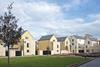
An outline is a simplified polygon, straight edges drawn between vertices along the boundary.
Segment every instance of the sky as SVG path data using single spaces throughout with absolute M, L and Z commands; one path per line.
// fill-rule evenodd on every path
M 15 16 L 19 19 L 18 24 L 18 25 L 23 27 L 24 30 L 28 30 L 33 36 L 36 40 L 37 39 L 44 35 L 54 34 L 58 36 L 65 36 L 74 34 L 77 35 L 91 34 L 96 37 L 100 38 L 100 7 L 100 0 L 0 0 L 0 15 L 3 15 L 5 11 L 7 11 L 6 7 L 11 3 L 14 2 L 12 11 Z

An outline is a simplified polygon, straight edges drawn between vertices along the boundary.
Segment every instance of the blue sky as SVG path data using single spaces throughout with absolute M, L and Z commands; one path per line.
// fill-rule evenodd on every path
M 11 3 L 12 2 L 14 2 L 13 8 L 13 12 L 15 16 L 21 20 L 18 21 L 18 25 L 23 27 L 24 29 L 29 31 L 33 36 L 34 38 L 38 39 L 40 36 L 50 34 L 55 34 L 61 36 L 71 35 L 72 34 L 83 35 L 88 33 L 93 35 L 97 37 L 100 37 L 100 19 L 100 0 L 0 0 L 0 15 L 2 15 L 6 9 L 7 5 Z

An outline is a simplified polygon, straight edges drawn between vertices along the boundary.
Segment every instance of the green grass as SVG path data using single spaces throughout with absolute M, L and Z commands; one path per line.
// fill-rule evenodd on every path
M 66 65 L 79 63 L 85 61 L 84 58 L 80 57 L 63 57 L 55 56 L 57 57 L 51 56 L 44 56 L 46 57 L 42 56 L 37 56 L 33 57 L 21 57 L 11 58 L 10 63 L 10 67 L 66 67 L 68 66 Z M 7 58 L 0 58 L 0 67 L 7 67 Z

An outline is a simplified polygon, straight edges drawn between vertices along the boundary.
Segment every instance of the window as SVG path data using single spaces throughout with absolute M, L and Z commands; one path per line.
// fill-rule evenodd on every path
M 81 48 L 80 45 L 79 48 Z
M 27 47 L 29 47 L 29 43 L 27 43 Z
M 27 53 L 29 53 L 29 50 L 27 50 Z
M 73 52 L 74 54 L 74 49 Z
M 86 44 L 86 49 L 88 47 Z
M 71 44 L 70 46 L 70 51 L 71 49 Z
M 86 52 L 89 52 L 89 50 L 86 50 Z
M 90 44 L 90 41 L 88 41 L 88 44 Z
M 55 40 L 52 41 L 55 42 Z
M 74 45 L 74 43 L 71 44 Z
M 25 39 L 28 39 L 28 37 L 25 37 Z
M 71 40 L 74 41 L 74 39 Z
M 57 45 L 57 48 L 59 48 L 59 45 Z

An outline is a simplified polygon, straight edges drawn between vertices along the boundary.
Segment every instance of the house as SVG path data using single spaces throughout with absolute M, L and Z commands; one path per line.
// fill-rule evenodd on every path
M 98 51 L 100 52 L 100 39 L 98 39 L 98 48 L 99 50 Z
M 26 31 L 22 34 L 21 39 L 21 43 L 20 48 L 22 51 L 22 55 L 24 56 L 31 55 L 35 55 L 35 41 L 32 36 L 28 31 Z
M 94 53 L 99 52 L 99 48 L 100 50 L 98 43 L 98 39 L 93 37 L 92 35 L 88 34 L 86 34 L 85 37 L 85 53 Z
M 70 38 L 70 51 L 73 53 L 84 53 L 84 49 L 85 41 L 84 37 L 76 35 L 71 35 L 73 36 L 70 36 L 69 40 Z
M 66 54 L 70 53 L 70 42 L 68 37 L 57 37 L 57 41 L 60 42 L 60 53 L 62 54 Z
M 98 39 L 93 37 L 92 35 L 88 34 L 84 35 L 86 36 L 82 36 L 74 35 L 70 36 L 70 51 L 73 53 L 93 53 L 100 52 L 100 46 L 98 44 Z
M 9 52 L 10 57 L 19 56 L 24 56 L 31 55 L 35 55 L 35 41 L 32 36 L 28 31 L 24 31 L 21 36 L 20 42 L 17 42 L 19 43 L 12 45 L 14 46 L 10 46 L 10 54 Z M 7 45 L 5 48 L 4 45 L 0 44 L 0 56 L 8 56 L 8 50 Z
M 52 55 L 56 54 L 60 54 L 60 44 L 61 43 L 57 42 L 57 38 L 53 35 L 44 35 L 46 36 L 42 36 L 38 41 L 38 54 L 41 55 L 48 55 L 48 54 Z

